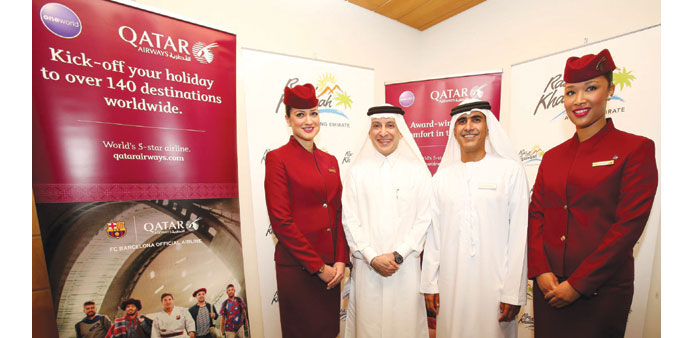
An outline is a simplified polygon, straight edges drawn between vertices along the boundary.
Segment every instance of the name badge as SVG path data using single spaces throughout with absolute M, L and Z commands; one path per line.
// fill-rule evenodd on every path
M 610 160 L 606 161 L 594 162 L 592 164 L 592 167 L 607 166 L 612 165 L 614 164 L 614 160 Z
M 336 173 L 336 170 L 333 168 L 328 168 L 328 172 L 332 173 Z
M 491 190 L 496 190 L 497 188 L 496 184 L 486 183 L 484 184 L 480 184 L 478 187 L 478 189 Z

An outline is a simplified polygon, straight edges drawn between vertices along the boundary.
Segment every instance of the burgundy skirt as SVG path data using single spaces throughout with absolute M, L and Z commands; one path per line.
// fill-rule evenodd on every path
M 340 318 L 340 288 L 336 287 L 330 290 L 326 290 L 327 286 L 319 277 L 310 274 L 298 266 L 290 266 L 276 265 L 276 273 L 282 334 L 284 338 L 295 338 L 299 337 L 312 338 L 334 338 L 339 334 Z
M 575 337 L 582 338 L 586 337 L 599 338 L 624 337 L 625 329 L 633 295 L 633 285 L 607 286 L 599 288 L 597 295 L 587 298 L 581 297 L 571 304 L 560 309 L 553 308 L 545 299 L 538 285 L 534 280 L 533 296 L 534 318 L 534 338 L 552 338 L 556 337 L 565 338 Z

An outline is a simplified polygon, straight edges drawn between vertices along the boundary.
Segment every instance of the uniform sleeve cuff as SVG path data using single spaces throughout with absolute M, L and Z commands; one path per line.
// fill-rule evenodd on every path
M 592 297 L 593 296 L 596 289 L 597 288 L 590 288 L 586 285 L 583 285 L 586 283 L 581 283 L 577 280 L 571 279 L 573 278 L 568 278 L 567 280 L 572 288 L 573 288 L 582 296 L 588 297 Z
M 309 272 L 311 274 L 317 274 L 320 268 L 326 264 L 326 263 L 323 262 L 318 265 L 316 264 L 313 266 L 309 267 L 308 273 Z

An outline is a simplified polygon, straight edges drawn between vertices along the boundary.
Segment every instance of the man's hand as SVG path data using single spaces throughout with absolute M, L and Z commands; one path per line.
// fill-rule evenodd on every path
M 216 318 L 216 314 L 214 312 L 210 312 L 212 313 L 210 314 L 212 319 L 215 319 Z
M 536 279 L 538 285 L 541 291 L 545 295 L 551 291 L 559 285 L 558 280 L 556 276 L 551 272 L 546 272 L 539 275 Z
M 578 291 L 571 286 L 568 281 L 564 281 L 551 291 L 545 294 L 545 299 L 548 300 L 550 305 L 556 308 L 561 308 L 566 306 L 570 304 L 576 300 L 581 296 Z
M 376 272 L 385 277 L 388 277 L 392 275 L 398 270 L 399 266 L 395 261 L 393 253 L 389 253 L 387 254 L 383 254 L 372 259 L 371 265 Z
M 341 262 L 336 262 L 334 265 L 335 273 L 334 277 L 329 281 L 327 286 L 327 290 L 329 290 L 339 285 L 344 276 L 345 268 L 345 263 Z
M 326 264 L 324 266 L 324 271 L 320 273 L 318 273 L 318 276 L 323 282 L 328 283 L 333 279 L 336 273 L 336 271 L 333 267 Z
M 439 298 L 439 294 L 427 294 L 428 293 L 424 294 L 426 308 L 429 312 L 433 312 L 436 316 L 438 314 L 439 310 L 440 303 Z
M 189 333 L 189 338 L 195 338 L 195 332 L 189 332 L 188 335 Z
M 506 321 L 507 322 L 514 320 L 518 313 L 519 313 L 521 306 L 519 305 L 515 305 L 503 303 L 500 303 L 500 305 L 501 317 L 497 320 L 500 322 Z

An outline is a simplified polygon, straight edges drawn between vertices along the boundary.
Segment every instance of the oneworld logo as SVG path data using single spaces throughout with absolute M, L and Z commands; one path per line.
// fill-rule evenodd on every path
M 66 6 L 56 3 L 49 3 L 41 7 L 40 16 L 42 22 L 47 29 L 54 34 L 60 37 L 70 39 L 77 37 L 82 32 L 82 25 L 80 20 L 76 13 Z
M 481 99 L 484 95 L 483 88 L 487 86 L 487 83 L 482 85 L 475 86 L 470 89 L 465 87 L 464 88 L 452 89 L 437 90 L 431 91 L 430 96 L 431 99 L 439 103 L 456 102 L 460 102 L 466 99 L 471 98 Z
M 174 38 L 164 34 L 154 32 L 142 31 L 138 31 L 131 27 L 127 26 L 120 26 L 118 30 L 119 37 L 125 42 L 136 48 L 140 52 L 188 62 L 192 60 L 192 55 L 199 62 L 203 64 L 210 64 L 214 59 L 214 55 L 211 49 L 219 46 L 216 42 L 208 44 L 201 42 L 195 43 L 192 47 L 192 54 L 189 50 L 190 44 L 187 40 L 179 38 Z

